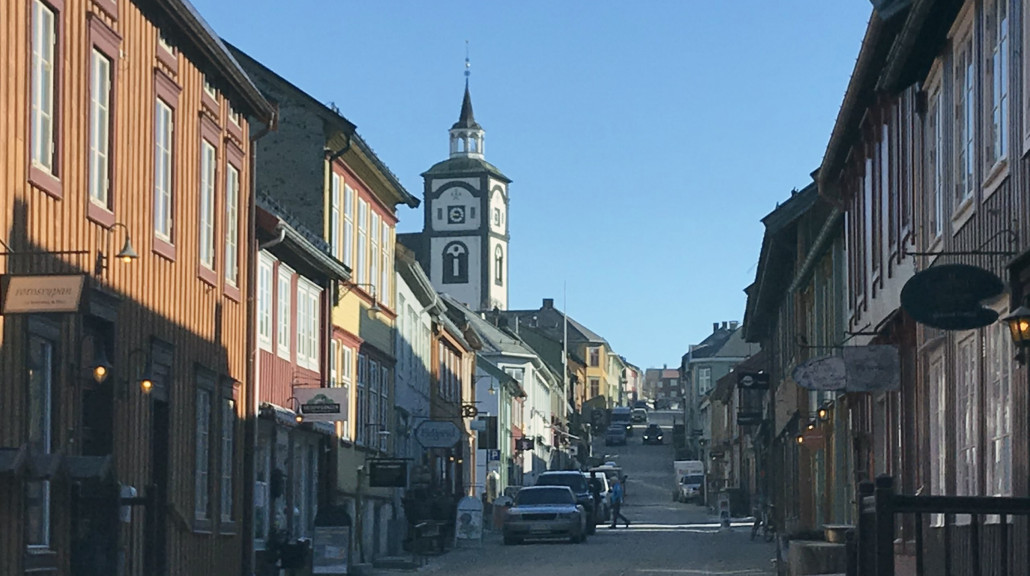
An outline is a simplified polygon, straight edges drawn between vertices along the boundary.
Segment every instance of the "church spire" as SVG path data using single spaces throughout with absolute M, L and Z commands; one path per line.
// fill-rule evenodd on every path
M 470 70 L 471 66 L 468 51 L 468 43 L 466 40 L 465 77 L 465 89 L 460 113 L 458 121 L 452 125 L 450 132 L 450 157 L 467 157 L 482 158 L 484 144 L 483 140 L 484 132 L 481 126 L 475 121 L 469 86 Z

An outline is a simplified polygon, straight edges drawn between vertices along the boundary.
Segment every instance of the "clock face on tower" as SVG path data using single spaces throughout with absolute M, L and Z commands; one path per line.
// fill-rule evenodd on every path
M 461 224 L 465 223 L 465 206 L 449 206 L 447 210 L 447 220 L 449 224 Z

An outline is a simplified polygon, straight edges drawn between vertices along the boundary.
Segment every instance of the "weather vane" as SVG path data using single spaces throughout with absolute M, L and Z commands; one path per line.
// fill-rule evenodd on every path
M 470 76 L 470 67 L 471 67 L 469 55 L 469 42 L 470 41 L 466 40 L 466 48 L 465 69 L 464 74 L 467 80 Z

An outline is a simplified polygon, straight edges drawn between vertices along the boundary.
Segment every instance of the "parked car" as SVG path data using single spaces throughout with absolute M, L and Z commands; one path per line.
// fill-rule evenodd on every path
M 611 508 L 611 492 L 607 476 L 602 472 L 582 472 L 587 479 L 588 483 L 592 490 L 595 483 L 598 485 L 598 491 L 600 495 L 600 510 L 598 516 L 601 522 L 607 522 L 610 520 Z
M 535 486 L 564 486 L 570 488 L 574 493 L 576 502 L 583 507 L 586 513 L 586 534 L 594 534 L 597 525 L 600 521 L 597 510 L 594 504 L 593 497 L 586 479 L 580 471 L 571 471 L 550 471 L 540 474 L 536 481 Z
M 539 486 L 522 488 L 516 496 L 513 505 L 507 509 L 503 524 L 503 540 L 506 545 L 517 544 L 528 538 L 567 538 L 574 543 L 583 542 L 586 537 L 588 524 L 585 510 L 577 501 L 577 497 L 568 486 Z
M 661 427 L 656 424 L 650 424 L 644 432 L 642 436 L 642 444 L 663 444 L 663 432 Z
M 646 422 L 648 418 L 647 415 L 647 410 L 643 408 L 633 408 L 631 414 L 631 422 Z
M 626 428 L 621 425 L 615 425 L 608 428 L 605 433 L 605 446 L 622 445 L 627 445 L 627 437 Z

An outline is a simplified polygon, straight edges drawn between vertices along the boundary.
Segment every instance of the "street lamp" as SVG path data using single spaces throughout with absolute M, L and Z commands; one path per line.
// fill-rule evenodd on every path
M 125 263 L 131 262 L 139 258 L 131 243 L 131 237 L 128 229 L 125 224 L 119 222 L 114 224 L 109 228 L 105 229 L 107 233 L 107 244 L 108 252 L 110 252 L 110 243 L 113 232 L 116 228 L 122 228 L 125 232 L 125 240 L 121 249 L 114 257 Z M 100 276 L 108 267 L 108 261 L 107 256 L 104 251 L 98 251 L 94 270 L 95 276 Z

